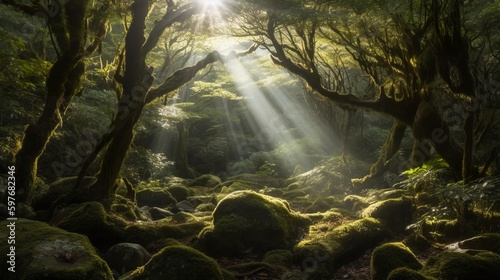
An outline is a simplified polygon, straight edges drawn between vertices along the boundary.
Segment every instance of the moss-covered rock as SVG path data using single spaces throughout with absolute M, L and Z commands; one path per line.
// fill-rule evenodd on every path
M 290 207 L 286 201 L 250 191 L 238 191 L 230 194 L 220 201 L 213 213 L 213 225 L 206 228 L 201 232 L 199 237 L 200 245 L 211 255 L 237 255 L 251 248 L 256 251 L 263 253 L 273 249 L 286 249 L 292 247 L 300 235 L 307 227 L 309 223 L 308 219 L 291 210 Z
M 257 191 L 263 188 L 263 186 L 257 183 L 249 181 L 241 181 L 237 180 L 239 181 L 233 181 L 230 183 L 225 182 L 224 185 L 220 185 L 220 193 L 225 194 L 229 194 L 236 191 L 253 190 Z
M 126 280 L 138 280 L 142 279 L 153 280 L 162 280 L 166 279 L 173 280 L 225 280 L 223 273 L 216 261 L 200 252 L 190 247 L 179 245 L 166 247 L 152 257 L 150 261 L 144 266 L 139 268 L 132 273 L 121 279 Z
M 356 195 L 349 195 L 345 197 L 343 201 L 346 208 L 352 211 L 358 211 L 368 206 L 368 203 L 366 202 L 366 198 Z
M 86 235 L 91 240 L 93 244 L 100 246 L 101 245 L 115 244 L 123 241 L 123 229 L 127 225 L 126 221 L 113 214 L 108 213 L 102 204 L 98 202 L 88 202 L 86 203 L 70 205 L 55 212 L 51 220 L 51 224 L 71 232 L 74 232 Z
M 305 212 L 310 213 L 320 212 L 324 212 L 340 205 L 340 203 L 336 198 L 332 196 L 327 196 L 329 197 L 320 197 L 314 200 L 312 204 L 308 206 L 305 210 Z
M 151 257 L 151 255 L 144 247 L 139 244 L 131 243 L 119 243 L 112 246 L 106 253 L 104 257 L 105 260 L 115 276 L 119 276 L 123 275 L 128 272 L 134 270 L 138 267 L 145 265 Z
M 167 190 L 172 196 L 177 201 L 182 201 L 187 199 L 187 197 L 191 195 L 191 193 L 189 189 L 183 186 L 175 186 L 167 188 Z
M 127 225 L 124 230 L 124 241 L 138 243 L 144 246 L 152 242 L 160 241 L 169 238 L 190 238 L 197 236 L 205 226 L 205 223 L 201 222 L 196 222 L 177 224 L 172 224 L 168 219 L 164 219 L 153 222 L 138 222 Z
M 367 207 L 362 213 L 362 217 L 372 217 L 383 221 L 390 225 L 394 225 L 401 222 L 406 222 L 410 221 L 413 213 L 413 209 L 411 199 L 404 197 L 389 199 L 382 201 L 374 203 Z
M 363 219 L 354 221 L 337 227 L 330 231 L 326 235 L 316 236 L 310 236 L 300 242 L 294 247 L 293 254 L 293 263 L 301 269 L 301 273 L 300 277 L 307 279 L 316 279 L 318 280 L 327 279 L 332 272 L 341 265 L 355 258 L 370 247 L 379 243 L 388 235 L 382 222 L 373 218 L 365 218 Z
M 194 186 L 201 186 L 209 188 L 212 188 L 216 186 L 221 183 L 222 183 L 221 179 L 217 176 L 210 174 L 205 174 L 203 175 L 202 175 L 193 180 L 193 182 L 189 185 Z
M 0 243 L 0 249 L 3 253 L 0 259 L 4 265 L 3 275 L 5 280 L 21 279 L 44 280 L 64 280 L 71 279 L 78 280 L 95 279 L 112 280 L 113 278 L 111 271 L 105 262 L 99 256 L 87 237 L 79 234 L 69 232 L 46 224 L 46 223 L 24 219 L 18 219 L 15 223 L 16 241 L 16 245 L 6 243 L 9 231 L 5 230 L 11 221 L 4 221 L 0 222 L 1 231 L 0 232 L 0 239 L 4 241 Z M 7 272 L 5 266 L 9 259 L 10 246 L 15 246 L 15 273 Z
M 422 264 L 418 261 L 416 257 L 411 250 L 402 243 L 398 242 L 384 244 L 376 248 L 373 252 L 371 258 L 371 274 L 373 280 L 386 280 L 388 276 L 391 272 L 397 268 L 404 267 L 409 268 L 414 270 L 418 270 L 422 268 Z
M 37 194 L 35 201 L 34 208 L 38 210 L 41 209 L 48 209 L 52 206 L 50 205 L 61 196 L 66 194 L 70 192 L 75 184 L 78 176 L 73 176 L 71 177 L 66 177 L 58 180 L 49 185 L 48 187 L 42 186 Z M 95 177 L 84 177 L 82 183 L 82 187 L 87 187 L 91 185 L 96 179 Z
M 500 255 L 490 252 L 486 252 L 480 253 L 474 256 L 462 253 L 450 252 L 444 252 L 436 256 L 429 258 L 425 266 L 420 271 L 423 275 L 435 277 L 442 280 L 468 280 L 472 279 L 479 280 L 483 280 L 500 279 Z
M 480 253 L 474 256 L 462 253 L 450 252 L 444 252 L 436 256 L 430 257 L 424 267 L 420 271 L 422 274 L 444 280 L 460 280 L 473 279 L 477 280 L 500 279 L 500 256 L 494 253 L 488 252 Z
M 176 205 L 177 201 L 169 192 L 161 190 L 155 190 L 148 189 L 137 192 L 136 197 L 137 205 L 140 207 L 144 206 L 157 207 L 166 207 L 172 205 Z
M 283 180 L 272 176 L 260 174 L 248 174 L 244 173 L 246 174 L 241 174 L 233 176 L 228 178 L 224 183 L 226 185 L 235 181 L 251 182 L 260 185 L 261 187 L 268 186 L 266 187 L 276 188 L 280 188 L 284 187 L 283 182 Z
M 197 206 L 195 210 L 201 212 L 210 212 L 214 210 L 215 209 L 215 205 L 213 203 L 209 202 L 205 203 L 203 203 Z
M 292 254 L 293 253 L 289 250 L 281 249 L 276 249 L 278 250 L 273 250 L 268 252 L 264 255 L 263 260 L 266 263 L 273 265 L 275 265 L 287 267 L 291 266 Z
M 493 252 L 500 255 L 500 234 L 496 233 L 485 233 L 459 242 L 458 246 L 462 249 L 485 250 Z
M 405 267 L 401 267 L 394 270 L 388 275 L 387 280 L 438 280 L 435 278 L 426 276 L 414 270 Z
M 110 208 L 111 212 L 120 216 L 124 218 L 129 221 L 135 221 L 141 219 L 148 219 L 142 214 L 140 210 L 135 203 L 128 199 L 120 195 L 115 195 L 111 204 Z

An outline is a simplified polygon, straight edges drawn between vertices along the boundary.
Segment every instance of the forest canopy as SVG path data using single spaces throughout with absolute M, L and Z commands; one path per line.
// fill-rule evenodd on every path
M 409 203 L 419 211 L 400 219 L 416 234 L 424 235 L 426 219 L 432 216 L 436 232 L 449 230 L 450 225 L 437 220 L 452 217 L 463 231 L 495 232 L 500 164 L 500 1 L 450 0 L 326 0 L 162 0 L 36 0 L 32 1 L 0 0 L 0 93 L 2 97 L 0 121 L 0 173 L 5 182 L 15 167 L 15 202 L 27 218 L 63 225 L 62 210 L 76 205 L 116 212 L 112 205 L 122 204 L 130 224 L 145 217 L 138 214 L 148 191 L 164 198 L 156 211 L 183 212 L 187 200 L 194 213 L 210 210 L 210 218 L 190 217 L 205 227 L 210 220 L 211 228 L 197 228 L 198 250 L 218 258 L 218 243 L 230 257 L 242 252 L 222 244 L 225 228 L 234 215 L 248 222 L 255 218 L 233 209 L 233 200 L 250 199 L 240 204 L 251 209 L 260 203 L 287 217 L 272 220 L 285 228 L 264 228 L 287 239 L 275 241 L 281 248 L 251 238 L 242 243 L 263 254 L 273 249 L 291 249 L 295 259 L 314 248 L 299 241 L 308 221 L 328 227 L 320 243 L 335 259 L 334 244 L 345 242 L 340 231 L 327 222 L 327 213 L 349 217 L 344 229 L 362 237 L 358 227 L 379 228 L 379 222 L 392 229 L 380 207 L 395 207 L 405 214 Z M 116 234 L 122 242 L 134 234 L 129 229 Z M 381 195 L 377 190 L 392 190 L 400 196 Z M 323 213 L 321 217 L 303 217 L 301 213 Z M 316 279 L 335 273 L 325 268 Z M 8 206 L 8 187 L 0 193 Z M 384 234 L 370 230 L 374 242 Z M 304 240 L 315 242 L 320 237 L 310 234 Z M 387 250 L 407 250 L 406 246 L 395 245 Z M 422 268 L 422 273 L 432 278 L 431 268 Z M 349 215 L 337 209 L 347 206 Z M 339 256 L 353 253 L 346 249 Z M 394 200 L 381 206 L 386 198 Z

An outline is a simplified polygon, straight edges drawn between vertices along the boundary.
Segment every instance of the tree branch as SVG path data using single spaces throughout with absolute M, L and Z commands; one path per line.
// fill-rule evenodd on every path
M 194 65 L 189 67 L 186 67 L 175 72 L 160 85 L 158 87 L 154 88 L 149 91 L 145 101 L 146 105 L 147 104 L 153 101 L 157 98 L 161 97 L 170 93 L 177 89 L 195 77 L 198 72 L 203 69 L 210 64 L 218 61 L 227 62 L 233 59 L 239 58 L 254 52 L 257 48 L 259 44 L 253 44 L 248 50 L 238 53 L 232 52 L 228 55 L 223 55 L 216 51 L 210 53 L 203 59 L 199 61 Z

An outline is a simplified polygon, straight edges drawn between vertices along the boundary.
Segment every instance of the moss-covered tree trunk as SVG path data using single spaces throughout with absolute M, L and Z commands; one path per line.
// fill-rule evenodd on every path
M 398 121 L 394 121 L 393 125 L 379 155 L 377 162 L 372 165 L 370 169 L 370 174 L 366 176 L 360 180 L 352 180 L 353 183 L 358 184 L 362 184 L 367 182 L 371 179 L 381 175 L 386 171 L 388 167 L 391 160 L 399 149 L 406 130 L 407 125 Z
M 194 178 L 193 172 L 189 168 L 187 153 L 188 145 L 188 140 L 189 130 L 185 126 L 183 122 L 180 122 L 176 124 L 178 135 L 177 141 L 175 149 L 175 169 L 178 176 L 185 178 Z
M 448 126 L 443 120 L 439 114 L 436 108 L 426 101 L 422 101 L 418 109 L 413 126 L 413 133 L 420 146 L 424 147 L 421 152 L 425 157 L 425 147 L 431 146 L 436 150 L 449 165 L 457 179 L 461 178 L 462 168 L 462 160 L 463 150 L 455 141 L 451 136 Z
M 151 3 L 147 0 L 136 0 L 131 6 L 132 20 L 126 36 L 125 49 L 125 57 L 118 69 L 124 69 L 123 76 L 117 73 L 115 77 L 116 82 L 122 85 L 122 94 L 118 107 L 118 111 L 109 131 L 102 139 L 95 149 L 84 162 L 77 181 L 71 193 L 65 198 L 53 204 L 52 210 L 61 203 L 70 203 L 75 199 L 83 199 L 77 197 L 81 189 L 83 178 L 101 150 L 105 149 L 104 156 L 100 166 L 100 170 L 97 174 L 97 180 L 89 188 L 88 198 L 95 200 L 105 200 L 113 195 L 116 181 L 128 150 L 133 141 L 134 128 L 140 117 L 144 106 L 157 99 L 168 95 L 189 81 L 201 70 L 210 64 L 223 59 L 227 60 L 245 55 L 256 50 L 256 45 L 241 53 L 234 53 L 229 57 L 222 56 L 216 51 L 212 52 L 192 66 L 181 69 L 175 72 L 156 88 L 150 88 L 153 81 L 152 67 L 147 67 L 145 62 L 148 54 L 156 45 L 164 30 L 177 22 L 183 22 L 199 11 L 203 6 L 195 2 L 178 7 L 174 7 L 172 2 L 168 3 L 167 11 L 160 21 L 158 19 L 146 39 L 145 34 L 145 22 Z
M 50 19 L 49 23 L 57 39 L 57 45 L 61 51 L 61 55 L 53 65 L 49 72 L 46 83 L 47 96 L 43 111 L 40 117 L 26 128 L 22 141 L 22 145 L 20 149 L 15 155 L 17 195 L 16 200 L 31 205 L 34 198 L 34 185 L 36 177 L 38 160 L 57 127 L 62 123 L 62 118 L 71 99 L 80 89 L 85 69 L 83 58 L 86 37 L 85 12 L 88 4 L 88 0 L 74 0 L 67 2 L 65 6 L 59 7 L 59 12 Z M 9 4 L 19 8 L 29 14 L 38 11 L 34 8 L 10 2 Z

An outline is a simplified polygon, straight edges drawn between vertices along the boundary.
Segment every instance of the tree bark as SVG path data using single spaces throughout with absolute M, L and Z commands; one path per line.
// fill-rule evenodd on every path
M 34 185 L 36 177 L 38 160 L 56 129 L 62 122 L 62 117 L 73 96 L 79 91 L 85 70 L 82 53 L 84 48 L 85 38 L 85 13 L 88 1 L 84 0 L 68 1 L 64 8 L 67 18 L 62 17 L 63 10 L 53 17 L 52 25 L 58 25 L 53 30 L 64 29 L 64 34 L 57 34 L 59 47 L 63 52 L 60 58 L 55 62 L 50 71 L 46 82 L 47 96 L 43 112 L 36 122 L 28 125 L 23 136 L 21 149 L 16 153 L 14 158 L 16 167 L 17 179 L 17 201 L 32 205 L 34 197 Z M 13 1 L 8 3 L 28 13 L 36 13 L 36 10 L 26 10 L 29 6 L 20 6 Z
M 426 101 L 422 101 L 419 106 L 413 126 L 413 134 L 419 145 L 424 147 L 421 152 L 425 157 L 425 146 L 429 145 L 433 147 L 450 166 L 456 179 L 461 178 L 462 168 L 462 161 L 463 149 L 451 137 L 448 125 L 443 121 L 436 108 Z
M 407 125 L 397 121 L 394 121 L 390 132 L 382 148 L 382 150 L 378 158 L 377 162 L 372 165 L 370 169 L 370 174 L 361 179 L 357 180 L 351 180 L 355 184 L 363 184 L 374 178 L 379 176 L 383 174 L 387 169 L 391 160 L 399 149 L 406 130 Z
M 189 130 L 185 128 L 184 122 L 180 122 L 176 124 L 178 135 L 177 141 L 175 149 L 175 168 L 178 176 L 184 178 L 189 178 L 191 179 L 195 177 L 193 173 L 189 167 L 187 154 Z

